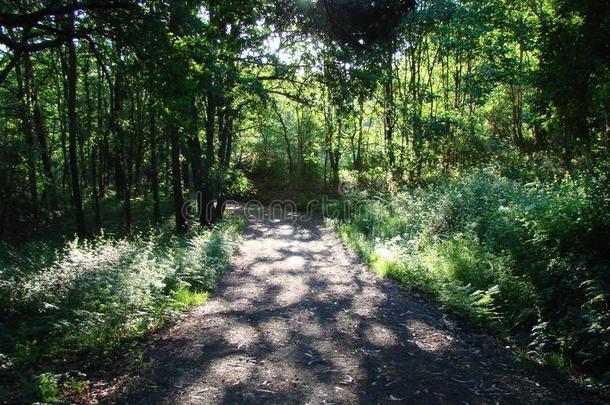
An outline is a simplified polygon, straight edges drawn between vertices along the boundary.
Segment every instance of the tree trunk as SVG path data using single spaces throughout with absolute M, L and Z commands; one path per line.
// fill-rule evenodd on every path
M 153 214 L 155 223 L 159 223 L 161 219 L 160 208 L 159 185 L 158 169 L 157 146 L 156 131 L 155 112 L 151 101 L 150 112 L 150 134 L 151 156 L 151 175 L 153 199 Z
M 273 109 L 277 116 L 282 128 L 282 134 L 285 142 L 285 146 L 287 155 L 288 172 L 289 180 L 292 176 L 293 172 L 293 162 L 291 150 L 291 144 L 287 127 L 279 109 L 276 104 L 273 104 Z
M 223 174 L 228 172 L 230 165 L 230 161 L 232 145 L 233 121 L 233 116 L 228 113 L 224 116 L 223 122 L 221 140 L 223 154 L 220 157 L 220 161 L 221 169 Z M 223 218 L 227 197 L 226 186 L 224 176 L 220 183 L 217 200 L 215 215 L 215 220 L 220 220 Z
M 196 132 L 193 136 L 186 141 L 189 149 L 189 158 L 191 165 L 194 188 L 197 196 L 198 202 L 199 214 L 204 208 L 202 198 L 204 184 L 203 171 L 203 165 L 201 151 L 201 145 Z
M 144 159 L 145 140 L 144 131 L 145 110 L 144 106 L 145 102 L 144 98 L 144 94 L 140 91 L 137 96 L 137 118 L 135 150 L 135 155 L 133 179 L 134 192 L 134 196 L 137 196 L 141 194 L 142 166 Z
M 174 122 L 168 122 L 168 128 L 169 136 L 171 140 L 171 147 L 172 183 L 174 199 L 174 208 L 176 228 L 178 233 L 182 233 L 186 231 L 186 220 L 182 214 L 182 210 L 184 203 L 183 199 L 180 162 L 180 143 L 178 130 Z
M 100 203 L 97 182 L 97 155 L 99 130 L 95 137 L 93 135 L 93 109 L 88 78 L 90 66 L 88 59 L 85 59 L 86 63 L 83 69 L 84 79 L 84 85 L 86 109 L 86 137 L 93 141 L 89 158 L 91 169 L 89 172 L 89 181 L 91 185 L 91 195 L 93 203 L 95 222 L 96 229 L 101 229 L 101 220 Z M 81 143 L 84 144 L 85 136 L 81 136 Z M 83 144 L 81 145 L 83 156 L 85 152 Z M 87 176 L 86 170 L 83 176 Z M 82 159 L 83 163 L 86 160 Z
M 227 137 L 227 123 L 228 125 L 227 107 L 225 106 L 218 112 L 218 142 L 219 146 L 217 151 L 218 167 L 215 177 L 216 205 L 213 214 L 213 222 L 217 221 L 222 218 L 222 213 L 223 209 L 222 205 L 224 197 L 224 186 L 223 182 L 224 178 L 224 162 L 226 151 Z
M 67 193 L 66 189 L 70 171 L 69 165 L 68 150 L 67 144 L 68 140 L 68 129 L 66 105 L 68 97 L 68 86 L 67 71 L 68 69 L 65 52 L 64 53 L 61 47 L 58 51 L 61 68 L 61 86 L 57 86 L 57 111 L 60 122 L 61 134 L 62 162 L 63 162 L 62 175 L 62 194 L 65 200 Z
M 520 149 L 523 147 L 523 132 L 521 116 L 522 112 L 522 107 L 521 103 L 522 95 L 521 96 L 522 91 L 519 85 L 510 84 L 509 88 L 509 92 L 511 100 L 512 124 L 512 141 L 515 146 Z
M 201 204 L 203 208 L 200 212 L 200 222 L 202 226 L 207 226 L 213 221 L 213 211 L 212 202 L 214 198 L 214 193 L 212 187 L 212 169 L 215 161 L 214 146 L 214 135 L 216 111 L 217 110 L 215 97 L 212 95 L 207 95 L 206 118 L 206 124 L 205 128 L 206 136 L 206 153 L 204 171 L 203 175 L 204 179 L 204 183 L 201 198 Z
M 66 42 L 68 53 L 68 67 L 67 71 L 68 75 L 68 120 L 70 170 L 72 190 L 72 201 L 74 209 L 78 235 L 82 238 L 86 233 L 86 229 L 79 178 L 79 173 L 77 159 L 77 149 L 78 129 L 76 105 L 77 91 L 77 58 L 75 45 L 73 40 L 70 36 Z M 67 32 L 74 32 L 74 14 L 69 14 L 67 22 Z
M 34 129 L 36 133 L 38 141 L 37 148 L 40 148 L 40 156 L 43 170 L 46 181 L 45 192 L 48 198 L 49 205 L 53 211 L 57 208 L 57 199 L 51 158 L 48 145 L 48 134 L 44 122 L 44 117 L 38 97 L 37 89 L 31 83 L 30 88 L 30 98 L 33 115 Z M 30 57 L 27 52 L 24 56 L 30 84 L 33 78 Z
M 97 154 L 98 146 L 93 144 L 91 155 L 91 176 L 92 180 L 91 184 L 92 188 L 92 196 L 94 205 L 95 221 L 96 228 L 99 230 L 102 226 L 101 217 L 100 201 L 96 178 L 97 180 L 97 161 L 98 157 Z
M 124 93 L 122 72 L 120 67 L 118 67 L 115 79 L 114 88 L 114 99 L 111 108 L 111 124 L 116 141 L 115 142 L 115 151 L 114 155 L 115 171 L 115 181 L 116 193 L 119 198 L 124 200 L 126 195 L 126 188 L 127 182 L 124 163 L 125 157 L 125 148 L 126 148 L 123 128 L 120 119 L 120 115 L 122 114 Z
M 127 152 L 125 161 L 126 171 L 126 179 L 125 196 L 124 207 L 126 222 L 126 228 L 129 235 L 132 231 L 132 220 L 131 199 L 133 188 L 133 165 L 134 143 L 134 137 L 133 124 L 126 133 L 128 137 L 127 144 Z M 134 123 L 135 118 L 134 97 L 133 93 L 131 93 L 129 118 L 131 123 Z M 121 130 L 125 133 L 124 129 Z
M 31 63 L 29 63 L 29 56 L 26 54 L 23 61 L 25 69 L 25 78 L 21 71 L 21 63 L 16 63 L 16 74 L 18 87 L 19 113 L 21 120 L 21 129 L 24 134 L 28 149 L 26 153 L 29 191 L 30 195 L 31 211 L 35 226 L 37 225 L 39 214 L 36 163 L 36 156 L 37 156 L 32 128 L 31 115 L 31 104 L 30 99 L 32 72 Z
M 181 171 L 182 171 L 181 175 L 183 186 L 184 189 L 191 190 L 191 187 L 189 171 L 189 160 L 190 160 L 186 154 L 185 155 L 183 150 L 182 152 L 184 157 L 185 158 L 180 161 Z
M 393 140 L 394 116 L 394 105 L 393 82 L 393 45 L 387 52 L 385 63 L 384 97 L 383 101 L 384 105 L 384 112 L 383 116 L 384 126 L 384 138 L 386 145 L 388 156 L 388 161 L 390 169 L 394 167 L 395 162 Z
M 107 129 L 104 126 L 105 99 L 103 95 L 103 88 L 102 67 L 98 65 L 97 100 L 98 98 L 97 107 L 97 128 L 96 126 L 98 142 L 100 142 L 99 151 L 99 171 L 97 181 L 99 185 L 99 194 L 100 198 L 104 198 L 106 193 L 106 186 L 105 181 L 108 168 L 108 156 L 109 154 Z
M 353 158 L 354 165 L 354 169 L 359 172 L 363 169 L 362 149 L 363 137 L 363 129 L 364 107 L 364 100 L 360 98 L 359 103 L 359 107 L 357 127 L 357 136 L 356 147 L 354 153 L 354 160 Z

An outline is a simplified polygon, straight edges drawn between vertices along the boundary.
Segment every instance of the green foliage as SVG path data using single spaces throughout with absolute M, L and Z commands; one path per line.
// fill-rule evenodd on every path
M 253 183 L 246 175 L 243 171 L 239 170 L 232 170 L 228 176 L 228 184 L 227 191 L 228 195 L 232 198 L 242 200 L 246 200 L 251 197 L 257 192 Z
M 194 291 L 183 285 L 180 285 L 176 290 L 173 297 L 175 309 L 181 309 L 188 308 L 194 306 L 200 305 L 207 301 L 208 297 L 208 293 L 204 292 Z
M 61 399 L 60 395 L 59 378 L 61 376 L 50 373 L 43 373 L 36 378 L 37 383 L 37 387 L 39 391 L 41 399 L 47 403 L 58 403 Z
M 347 199 L 336 223 L 341 235 L 357 252 L 368 260 L 375 272 L 397 278 L 405 287 L 418 289 L 443 302 L 447 307 L 481 325 L 494 326 L 540 353 L 550 353 L 549 358 L 562 358 L 561 364 L 572 363 L 607 381 L 610 356 L 610 268 L 608 263 L 610 218 L 608 203 L 610 191 L 607 175 L 584 175 L 559 180 L 546 184 L 540 182 L 526 183 L 510 180 L 486 169 L 473 171 L 458 179 L 442 181 L 424 189 L 414 189 L 375 200 L 354 196 Z
M 93 240 L 80 242 L 75 239 L 58 250 L 48 247 L 46 253 L 43 243 L 37 243 L 9 253 L 4 248 L 0 270 L 0 304 L 2 308 L 1 351 L 11 360 L 13 370 L 29 379 L 27 370 L 36 365 L 40 367 L 52 360 L 74 361 L 87 350 L 94 359 L 96 353 L 107 353 L 129 339 L 137 337 L 159 325 L 172 312 L 205 302 L 219 275 L 226 270 L 242 224 L 237 218 L 231 217 L 210 230 L 194 230 L 183 236 L 172 235 L 170 231 L 165 232 L 153 231 L 128 238 L 111 238 L 102 234 Z M 58 395 L 52 374 L 42 374 L 37 378 L 40 397 L 52 402 Z
M 262 0 L 102 2 L 104 7 L 71 0 L 35 1 L 4 2 L 0 7 L 2 64 L 0 83 L 0 241 L 0 288 L 0 367 L 23 370 L 35 363 L 61 358 L 69 361 L 86 350 L 108 350 L 155 327 L 170 313 L 204 301 L 228 262 L 234 224 L 174 237 L 160 218 L 172 211 L 179 232 L 184 231 L 183 195 L 198 195 L 207 202 L 229 199 L 293 200 L 301 211 L 322 194 L 348 193 L 351 208 L 332 203 L 324 212 L 338 211 L 339 231 L 378 273 L 398 278 L 406 286 L 421 290 L 479 324 L 497 327 L 542 351 L 557 365 L 574 364 L 601 376 L 609 360 L 609 192 L 610 2 L 595 0 L 362 1 Z M 33 393 L 51 403 L 66 387 L 65 378 L 43 373 L 39 379 L 25 377 Z M 82 238 L 96 235 L 102 227 L 107 232 L 87 241 L 68 241 L 76 228 Z M 223 216 L 215 210 L 211 223 Z

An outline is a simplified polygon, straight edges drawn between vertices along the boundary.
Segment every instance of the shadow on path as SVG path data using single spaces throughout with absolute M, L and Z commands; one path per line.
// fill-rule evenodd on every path
M 132 383 L 121 402 L 146 404 L 157 403 L 178 404 L 205 403 L 496 403 L 583 402 L 578 389 L 543 372 L 524 371 L 512 361 L 509 351 L 489 337 L 461 331 L 446 318 L 438 305 L 409 296 L 391 280 L 379 278 L 367 270 L 338 240 L 335 234 L 317 223 L 259 221 L 249 223 L 243 242 L 234 261 L 234 270 L 222 278 L 213 300 L 190 312 L 185 319 L 162 333 L 147 351 L 147 366 Z

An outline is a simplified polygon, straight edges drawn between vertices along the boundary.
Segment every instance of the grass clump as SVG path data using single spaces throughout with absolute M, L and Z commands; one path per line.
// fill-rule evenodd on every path
M 206 302 L 208 298 L 208 292 L 202 291 L 194 291 L 185 286 L 179 286 L 175 291 L 173 296 L 174 304 L 174 308 L 177 309 L 187 308 L 200 305 Z
M 220 275 L 228 268 L 230 258 L 242 226 L 241 220 L 231 217 L 215 227 L 207 230 L 194 229 L 181 236 L 173 235 L 170 229 L 139 234 L 128 238 L 114 238 L 102 234 L 93 240 L 83 241 L 73 240 L 58 249 L 39 242 L 16 249 L 4 245 L 0 254 L 0 357 L 3 361 L 2 372 L 26 388 L 23 400 L 45 400 L 52 403 L 67 388 L 71 391 L 79 384 L 69 379 L 56 379 L 68 365 L 81 362 L 83 357 L 93 362 L 111 355 L 114 351 L 160 325 L 171 314 L 205 302 Z
M 388 195 L 352 195 L 341 204 L 333 220 L 341 236 L 377 273 L 395 278 L 408 288 L 415 288 L 444 303 L 448 308 L 482 326 L 492 327 L 563 368 L 573 365 L 589 373 L 602 383 L 610 384 L 610 255 L 610 215 L 609 204 L 610 189 L 607 174 L 585 175 L 546 183 L 538 182 L 527 183 L 510 180 L 489 169 L 477 169 L 460 178 L 445 180 L 429 186 Z

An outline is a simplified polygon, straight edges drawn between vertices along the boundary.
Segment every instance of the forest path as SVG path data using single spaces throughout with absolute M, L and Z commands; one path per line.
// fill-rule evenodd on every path
M 574 386 L 541 371 L 525 371 L 512 360 L 509 351 L 492 338 L 460 329 L 445 316 L 437 304 L 426 301 L 402 291 L 394 281 L 373 275 L 338 239 L 335 233 L 314 221 L 273 221 L 268 219 L 248 223 L 243 242 L 234 260 L 234 269 L 221 279 L 214 298 L 189 312 L 184 319 L 161 333 L 147 348 L 147 365 L 132 383 L 128 394 L 119 395 L 120 402 L 149 404 L 252 403 L 496 403 L 583 402 Z

